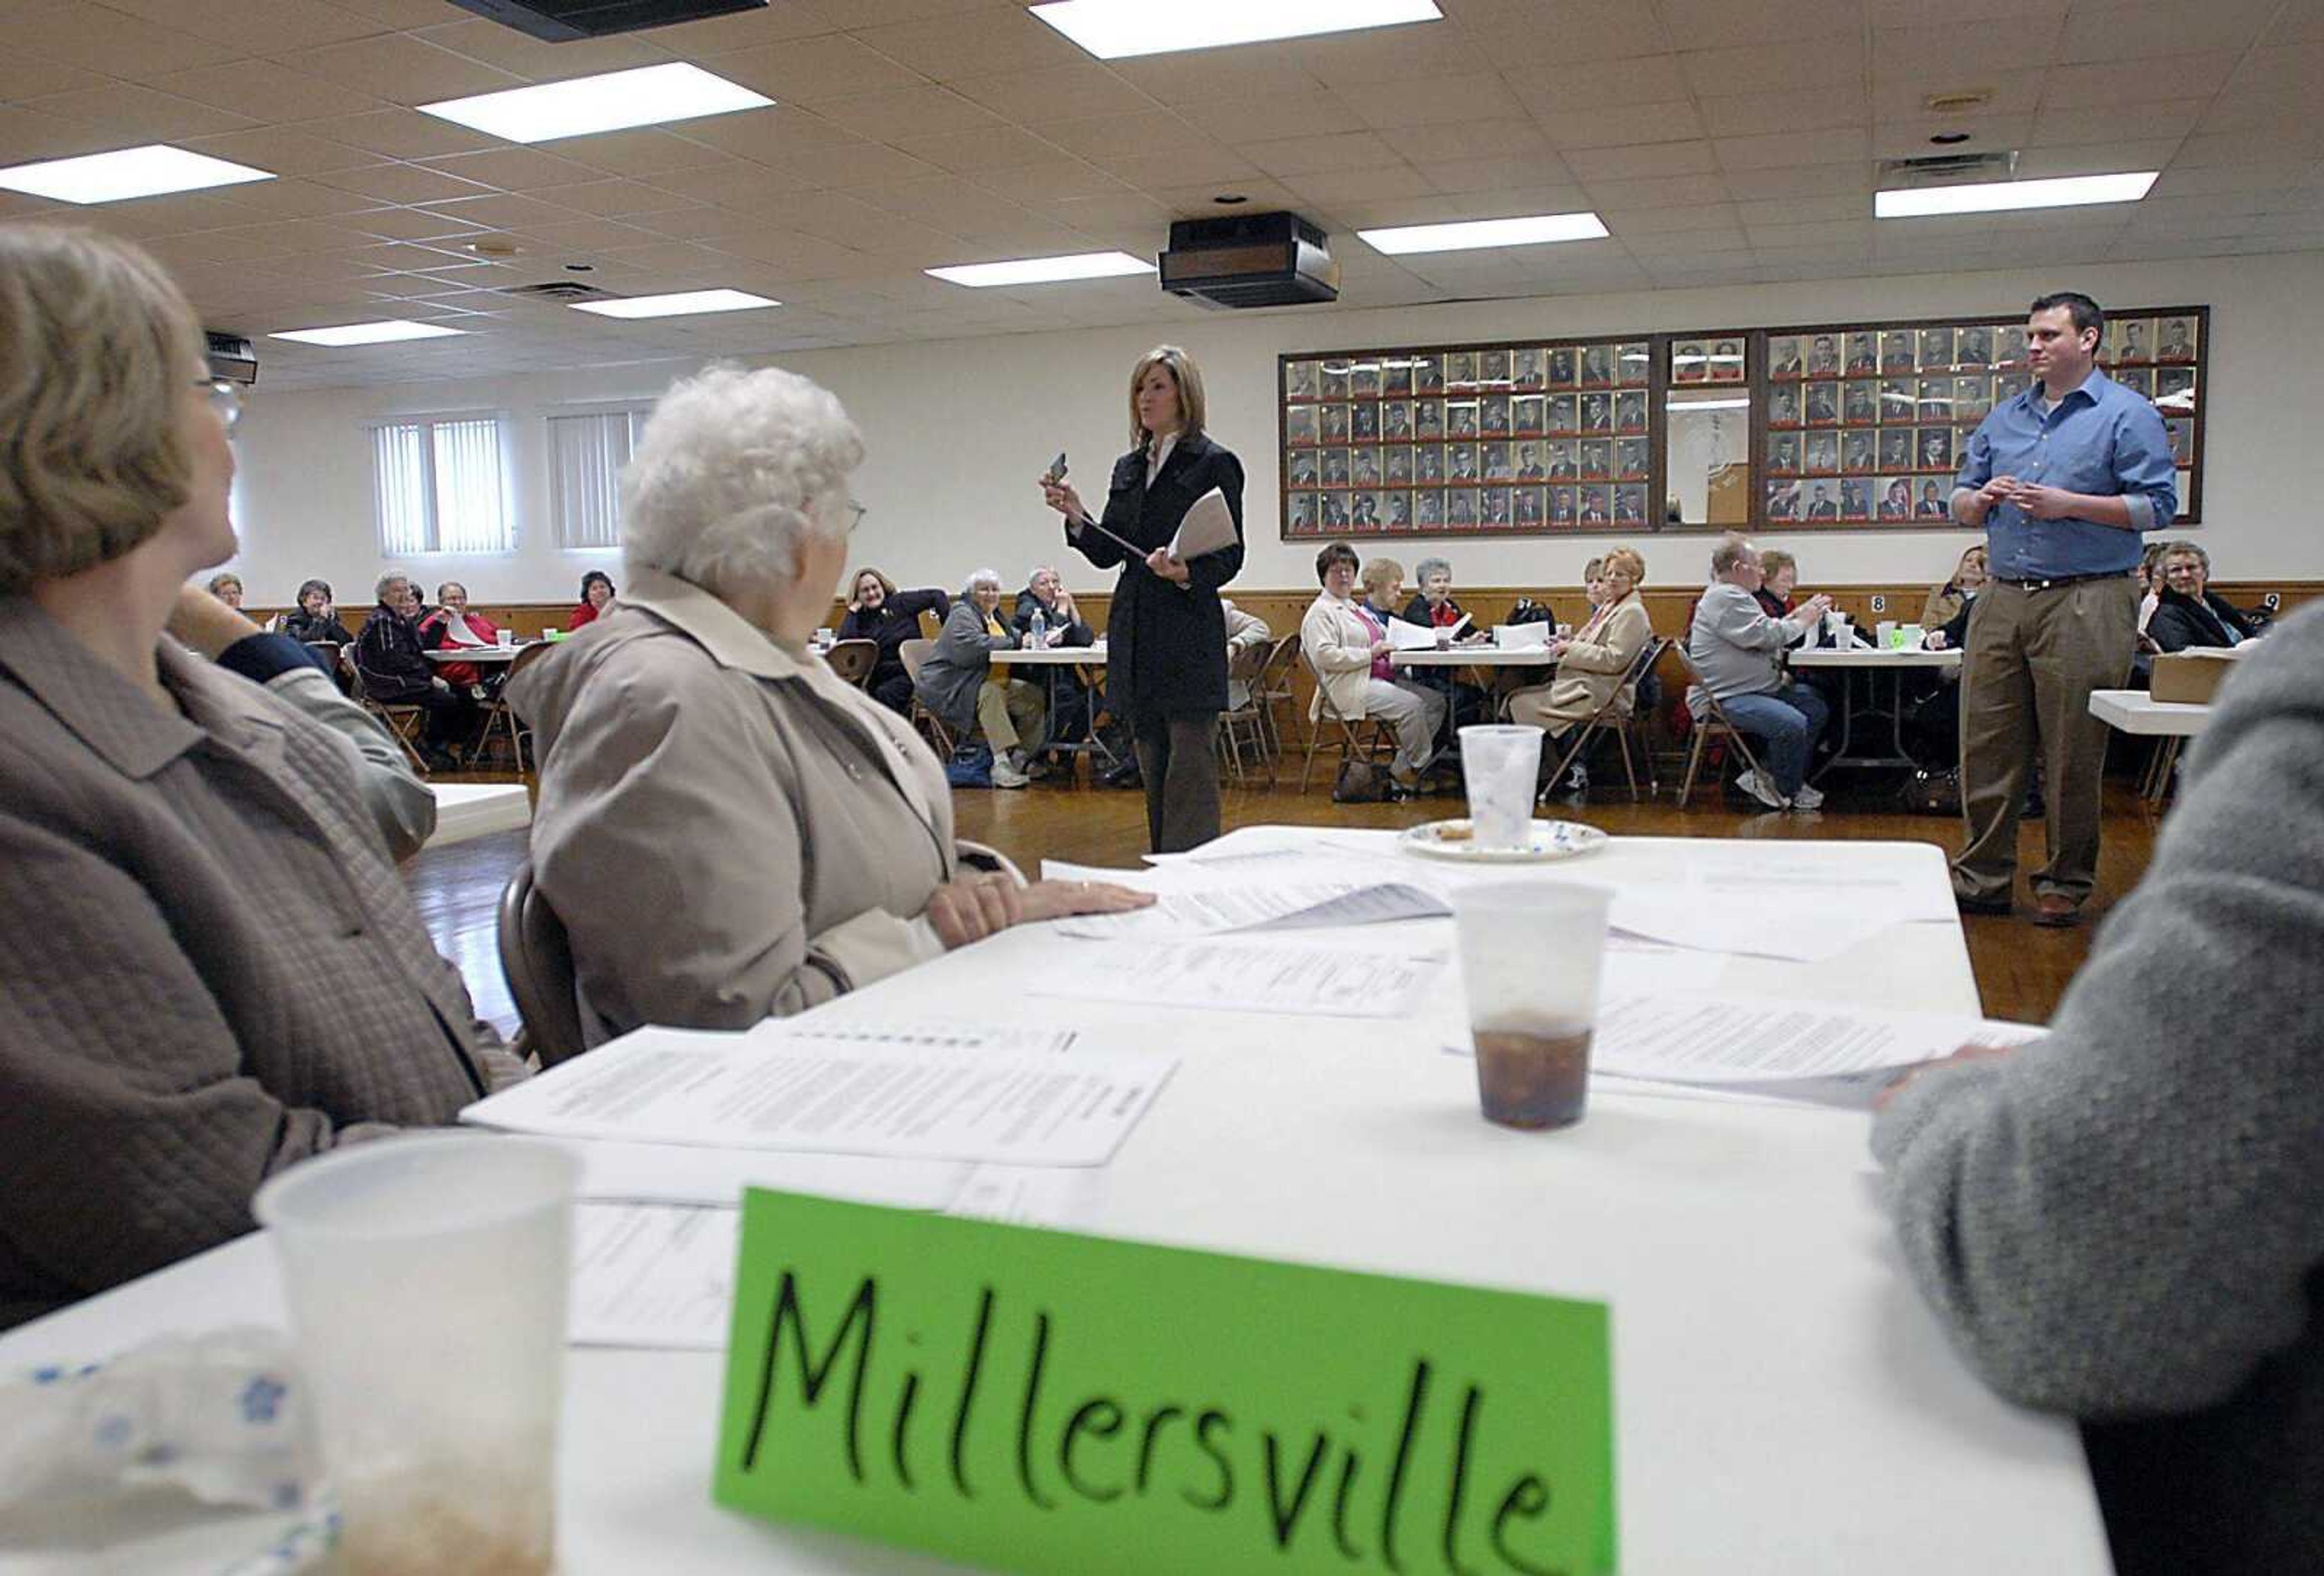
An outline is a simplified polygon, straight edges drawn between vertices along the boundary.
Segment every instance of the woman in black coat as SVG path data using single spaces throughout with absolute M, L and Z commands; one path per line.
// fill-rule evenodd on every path
M 1199 370 L 1184 349 L 1164 346 L 1147 354 L 1134 369 L 1129 391 L 1133 448 L 1114 465 L 1102 519 L 1093 523 L 1075 490 L 1057 475 L 1041 477 L 1045 498 L 1066 518 L 1066 539 L 1096 567 L 1121 567 L 1108 615 L 1107 707 L 1130 726 L 1147 794 L 1150 840 L 1155 852 L 1182 852 L 1215 837 L 1221 829 L 1215 726 L 1227 700 L 1227 658 L 1223 615 L 1218 594 L 1243 565 L 1242 467 L 1237 456 L 1205 436 L 1205 403 Z M 1167 548 L 1189 508 L 1213 487 L 1221 492 L 1235 524 L 1236 539 L 1229 547 L 1182 562 Z
M 899 714 L 909 716 L 914 685 L 900 659 L 902 642 L 922 636 L 919 615 L 926 609 L 943 620 L 950 612 L 950 599 L 945 591 L 935 588 L 899 590 L 881 570 L 867 567 L 859 570 L 853 582 L 846 613 L 837 631 L 839 641 L 869 639 L 879 648 L 865 687 L 874 698 Z

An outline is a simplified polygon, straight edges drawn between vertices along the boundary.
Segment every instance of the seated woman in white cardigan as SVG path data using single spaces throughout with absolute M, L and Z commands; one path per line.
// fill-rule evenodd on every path
M 1645 576 L 1643 556 L 1625 546 L 1608 551 L 1599 565 L 1600 592 L 1590 620 L 1571 637 L 1553 642 L 1549 650 L 1558 664 L 1551 682 L 1517 690 L 1508 696 L 1508 714 L 1513 723 L 1542 726 L 1552 740 L 1596 714 L 1618 690 L 1630 668 L 1654 636 L 1650 622 L 1637 590 Z M 1575 761 L 1563 788 L 1566 792 L 1586 791 L 1587 779 L 1582 761 Z
M 1445 709 L 1443 695 L 1413 681 L 1393 677 L 1387 631 L 1353 595 L 1359 565 L 1357 554 L 1343 543 L 1332 543 L 1319 552 L 1315 567 L 1323 590 L 1302 619 L 1301 649 L 1318 677 L 1319 691 L 1310 711 L 1311 722 L 1320 716 L 1323 696 L 1327 693 L 1337 714 L 1351 721 L 1376 719 L 1392 726 L 1399 744 L 1389 774 L 1399 790 L 1417 791 L 1420 775 L 1434 755 Z

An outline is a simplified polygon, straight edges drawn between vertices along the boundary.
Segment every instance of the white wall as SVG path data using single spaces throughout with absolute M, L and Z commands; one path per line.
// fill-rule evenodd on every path
M 2223 578 L 2324 579 L 2324 535 L 2310 524 L 2317 489 L 2311 414 L 2324 408 L 2324 257 L 2296 254 L 2087 268 L 2070 274 L 1993 272 L 1683 291 L 1506 300 L 1336 314 L 1218 314 L 1178 336 L 1205 371 L 1212 434 L 1243 456 L 1253 530 L 1243 584 L 1276 589 L 1308 585 L 1314 548 L 1277 540 L 1274 387 L 1277 353 L 1446 342 L 2007 311 L 2044 290 L 2071 286 L 2125 305 L 2211 305 L 2204 539 Z M 822 351 L 781 359 L 835 391 L 865 430 L 871 455 L 854 489 L 870 509 L 853 555 L 908 583 L 954 585 L 981 563 L 1013 578 L 1041 558 L 1064 558 L 1069 585 L 1101 588 L 1111 579 L 1060 552 L 1055 517 L 1042 510 L 1034 479 L 1062 447 L 1083 488 L 1094 495 L 1127 440 L 1126 375 L 1154 331 L 1137 327 Z M 544 412 L 563 404 L 653 394 L 687 366 L 667 362 L 496 381 L 254 396 L 244 423 L 241 568 L 254 604 L 281 604 L 308 574 L 333 579 L 346 604 L 362 604 L 381 565 L 371 515 L 364 420 L 401 412 L 501 408 L 518 416 L 516 496 L 521 545 L 513 559 L 424 558 L 408 565 L 423 579 L 462 578 L 479 601 L 548 601 L 573 595 L 585 568 L 620 569 L 614 554 L 562 554 L 547 546 Z M 1968 539 L 1961 532 L 1870 530 L 1766 538 L 1801 554 L 1806 584 L 1836 585 L 1941 578 Z M 1617 536 L 1454 543 L 1456 574 L 1470 584 L 1572 585 L 1582 560 Z M 1698 583 L 1710 539 L 1688 536 L 1639 539 L 1656 584 Z M 1362 546 L 1415 559 L 1430 544 L 1412 539 Z

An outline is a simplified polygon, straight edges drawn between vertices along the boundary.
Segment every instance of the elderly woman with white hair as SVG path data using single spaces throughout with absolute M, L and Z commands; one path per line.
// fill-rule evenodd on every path
M 980 727 L 993 753 L 991 781 L 999 788 L 1021 788 L 1031 779 L 1031 756 L 1045 733 L 1046 702 L 1040 687 L 992 668 L 991 652 L 1016 647 L 1018 638 L 999 613 L 1003 590 L 997 571 L 982 567 L 970 575 L 961 597 L 954 603 L 915 683 L 921 703 L 964 739 Z
M 248 1233 L 254 1190 L 303 1158 L 402 1126 L 438 1125 L 521 1070 L 475 1016 L 457 970 L 437 954 L 393 862 L 433 828 L 434 804 L 387 737 L 282 635 L 264 633 L 187 578 L 232 556 L 235 389 L 211 383 L 198 318 L 158 263 L 124 241 L 58 226 L 0 225 L 0 1328 Z
M 847 479 L 864 454 L 860 434 L 834 395 L 792 373 L 716 367 L 677 384 L 659 401 L 622 475 L 623 594 L 595 621 L 511 680 L 509 699 L 537 733 L 543 769 L 530 838 L 536 886 L 567 929 L 585 1033 L 593 1044 L 645 1024 L 731 1029 L 807 1009 L 1022 920 L 1137 908 L 1150 899 L 1107 885 L 1018 881 L 960 868 L 943 768 L 906 723 L 811 656 L 807 641 L 830 608 L 859 508 L 848 499 Z

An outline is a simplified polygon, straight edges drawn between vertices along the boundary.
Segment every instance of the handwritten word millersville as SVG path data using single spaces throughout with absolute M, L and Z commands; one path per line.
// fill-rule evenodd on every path
M 959 1350 L 935 1349 L 908 1316 L 882 1312 L 879 1277 L 863 1275 L 843 1299 L 811 1301 L 798 1271 L 785 1269 L 779 1283 L 737 1463 L 745 1478 L 801 1449 L 836 1452 L 854 1484 L 973 1505 L 1008 1496 L 1045 1513 L 1074 1501 L 1093 1507 L 1167 1503 L 1180 1514 L 1247 1523 L 1256 1554 L 1324 1539 L 1353 1569 L 1464 1576 L 1497 1571 L 1550 1576 L 1567 1569 L 1527 1552 L 1527 1530 L 1551 1511 L 1553 1486 L 1535 1470 L 1490 1482 L 1471 1481 L 1490 1403 L 1486 1381 L 1441 1375 L 1439 1362 L 1413 1355 L 1396 1416 L 1369 1418 L 1360 1405 L 1345 1407 L 1345 1422 L 1243 1415 L 1222 1398 L 1052 1393 L 1051 1370 L 1072 1358 L 1079 1372 L 1104 1363 L 1100 1341 L 1075 1349 L 1061 1322 L 1044 1308 L 1010 1306 L 990 1284 L 980 1289 Z M 1021 1385 L 986 1382 L 1001 1351 L 1025 1353 Z M 1419 1526 L 1408 1507 L 1414 1500 L 1435 1506 Z

